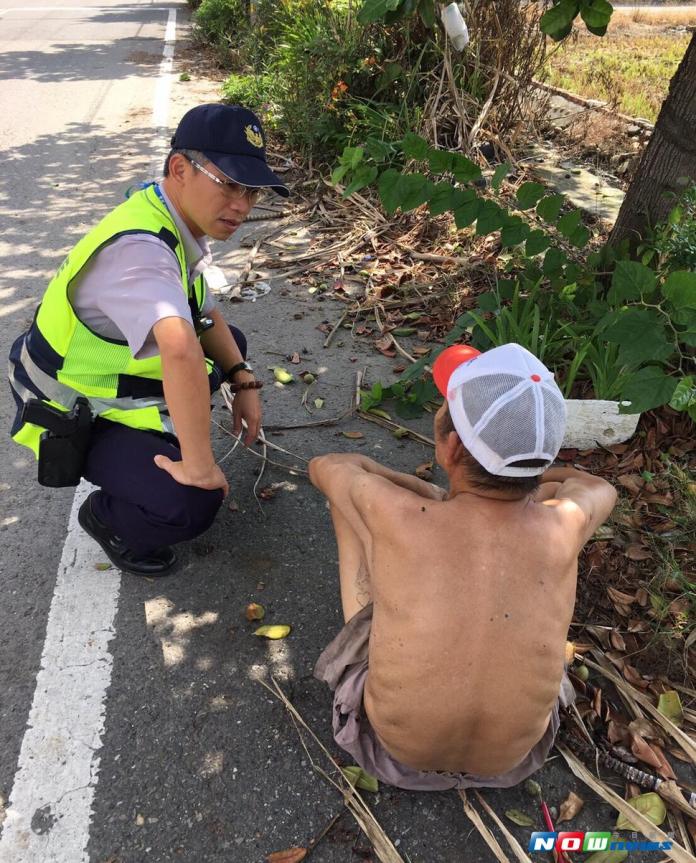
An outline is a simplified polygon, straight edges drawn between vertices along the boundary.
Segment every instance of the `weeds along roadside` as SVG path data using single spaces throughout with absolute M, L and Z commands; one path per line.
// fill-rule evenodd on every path
M 495 147 L 503 148 L 518 135 L 529 111 L 541 110 L 539 99 L 527 100 L 532 78 L 541 70 L 545 57 L 545 40 L 538 27 L 539 14 L 534 3 L 523 7 L 515 0 L 503 0 L 498 4 L 472 0 L 470 23 L 471 44 L 464 55 L 452 52 L 435 17 L 435 5 L 427 0 L 419 5 L 424 14 L 400 14 L 396 20 L 365 20 L 360 1 L 261 0 L 254 5 L 254 21 L 247 19 L 244 0 L 202 0 L 195 9 L 194 28 L 199 38 L 214 48 L 221 63 L 232 71 L 224 87 L 224 98 L 256 108 L 269 127 L 280 131 L 290 148 L 329 166 L 347 144 L 370 141 L 386 163 L 398 153 L 388 145 L 410 131 L 422 133 L 436 146 L 468 152 L 478 141 L 485 124 L 485 140 L 496 139 Z

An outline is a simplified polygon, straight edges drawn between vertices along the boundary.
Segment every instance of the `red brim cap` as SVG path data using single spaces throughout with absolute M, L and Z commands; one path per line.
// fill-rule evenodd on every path
M 432 372 L 434 381 L 440 393 L 447 399 L 447 390 L 449 381 L 452 374 L 457 368 L 480 354 L 480 351 L 467 345 L 453 345 L 441 352 L 434 363 Z

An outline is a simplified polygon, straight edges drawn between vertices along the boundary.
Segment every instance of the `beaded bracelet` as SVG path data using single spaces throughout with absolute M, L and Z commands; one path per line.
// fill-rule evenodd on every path
M 236 393 L 243 390 L 257 390 L 263 388 L 263 382 L 256 380 L 237 383 L 229 383 L 229 386 L 232 393 Z

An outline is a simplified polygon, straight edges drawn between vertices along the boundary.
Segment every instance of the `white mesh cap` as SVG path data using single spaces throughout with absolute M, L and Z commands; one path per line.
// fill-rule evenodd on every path
M 562 444 L 566 421 L 565 402 L 551 372 L 531 353 L 519 345 L 512 343 L 489 350 L 457 364 L 456 353 L 449 358 L 444 355 L 463 346 L 446 349 L 438 358 L 433 371 L 441 391 L 446 395 L 453 424 L 463 444 L 475 459 L 491 474 L 505 476 L 530 476 L 540 474 L 552 464 Z M 542 466 L 527 466 L 518 464 L 529 460 L 544 461 Z M 446 375 L 446 393 L 442 372 Z

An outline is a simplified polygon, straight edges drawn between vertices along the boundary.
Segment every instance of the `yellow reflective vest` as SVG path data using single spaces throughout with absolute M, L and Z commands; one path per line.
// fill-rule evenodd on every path
M 93 332 L 76 316 L 69 299 L 69 287 L 89 262 L 105 245 L 126 234 L 144 233 L 156 236 L 165 242 L 176 255 L 180 265 L 182 289 L 186 292 L 195 321 L 205 301 L 205 280 L 201 275 L 190 285 L 182 238 L 156 187 L 153 184 L 133 195 L 110 213 L 72 249 L 49 284 L 29 330 L 15 342 L 10 357 L 10 381 L 19 412 L 11 433 L 14 440 L 32 449 L 36 455 L 43 427 L 21 422 L 21 407 L 29 398 L 39 398 L 60 409 L 70 410 L 79 396 L 86 397 L 94 415 L 138 429 L 173 432 L 163 393 L 161 357 L 156 356 L 138 360 L 134 358 L 127 342 L 105 338 Z M 209 374 L 213 364 L 207 360 Z

